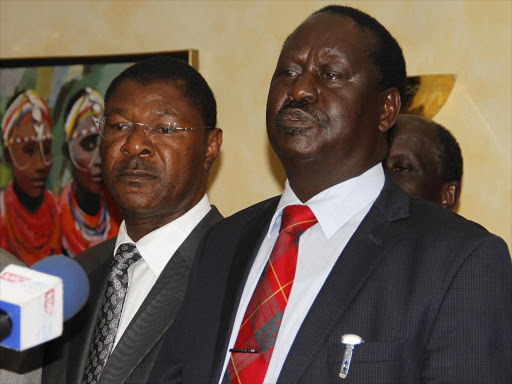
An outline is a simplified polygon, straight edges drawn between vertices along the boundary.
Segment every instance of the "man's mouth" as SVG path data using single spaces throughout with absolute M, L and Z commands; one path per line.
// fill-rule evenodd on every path
M 142 182 L 155 179 L 157 178 L 156 175 L 150 172 L 143 170 L 136 169 L 134 170 L 125 170 L 118 173 L 117 172 L 117 177 L 121 180 L 127 182 Z
M 279 114 L 278 124 L 283 127 L 287 127 L 294 128 L 292 127 L 301 128 L 308 128 L 314 126 L 318 126 L 318 123 L 315 118 L 308 113 L 301 109 L 293 108 L 286 108 L 283 112 Z
M 293 100 L 288 103 L 283 105 L 276 114 L 275 121 L 275 127 L 283 130 L 286 135 L 290 135 L 292 136 L 305 134 L 307 130 L 315 127 L 319 127 L 323 129 L 326 127 L 327 118 L 313 107 L 312 106 L 309 101 L 305 100 L 297 101 Z

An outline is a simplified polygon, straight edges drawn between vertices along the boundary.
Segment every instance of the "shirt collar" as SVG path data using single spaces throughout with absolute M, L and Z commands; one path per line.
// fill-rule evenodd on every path
M 165 225 L 149 233 L 136 242 L 135 242 L 128 236 L 124 219 L 121 224 L 116 242 L 115 251 L 122 243 L 135 243 L 139 252 L 146 263 L 153 273 L 158 277 L 172 256 L 191 232 L 210 210 L 211 206 L 206 193 L 201 200 L 192 208 L 180 217 Z
M 331 237 L 346 223 L 356 214 L 370 203 L 374 202 L 380 193 L 384 185 L 385 177 L 383 168 L 381 162 L 362 174 L 331 187 L 319 193 L 313 197 L 304 204 L 300 201 L 291 188 L 287 179 L 284 190 L 275 213 L 272 219 L 268 234 L 270 238 L 272 231 L 279 231 L 282 211 L 287 205 L 306 205 L 311 208 L 316 217 L 321 228 L 327 238 Z

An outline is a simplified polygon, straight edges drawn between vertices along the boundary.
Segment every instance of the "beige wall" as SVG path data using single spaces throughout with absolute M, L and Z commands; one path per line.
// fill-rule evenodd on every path
M 257 201 L 280 193 L 284 175 L 267 144 L 264 115 L 268 84 L 283 40 L 309 13 L 331 2 L 315 1 L 206 1 L 0 1 L 0 58 L 47 56 L 88 55 L 160 51 L 194 48 L 199 50 L 200 69 L 218 97 L 219 125 L 224 129 L 225 139 L 222 155 L 209 192 L 211 199 L 226 216 Z M 459 214 L 480 223 L 512 244 L 512 205 L 511 66 L 511 1 L 347 1 L 342 4 L 354 5 L 373 15 L 388 27 L 401 44 L 407 60 L 409 74 L 456 73 L 457 81 L 450 98 L 435 119 L 451 130 L 461 143 L 465 164 L 464 182 Z

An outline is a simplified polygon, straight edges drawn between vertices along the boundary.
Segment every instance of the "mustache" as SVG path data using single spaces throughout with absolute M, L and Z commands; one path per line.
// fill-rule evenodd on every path
M 283 104 L 278 111 L 274 120 L 275 127 L 280 127 L 281 118 L 284 111 L 291 108 L 295 109 L 299 109 L 305 112 L 313 118 L 313 121 L 323 129 L 325 129 L 327 125 L 328 117 L 323 113 L 312 107 L 311 102 L 307 98 L 303 98 L 305 99 L 297 100 L 293 99 L 287 103 Z M 290 132 L 289 134 L 295 135 L 295 133 Z
M 158 170 L 149 164 L 139 158 L 133 158 L 122 162 L 115 165 L 113 169 L 117 172 L 121 172 L 129 170 L 140 170 L 145 171 L 152 174 L 158 174 Z

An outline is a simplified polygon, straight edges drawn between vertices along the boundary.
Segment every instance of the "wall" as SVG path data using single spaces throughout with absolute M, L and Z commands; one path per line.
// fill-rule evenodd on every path
M 226 216 L 257 201 L 280 193 L 284 175 L 266 140 L 264 113 L 268 86 L 281 45 L 288 34 L 313 11 L 332 2 L 316 1 L 190 1 L 4 1 L 0 2 L 0 58 L 108 54 L 158 51 L 194 48 L 199 50 L 200 69 L 217 95 L 219 114 L 219 126 L 224 129 L 225 139 L 221 158 L 215 170 L 209 193 L 212 200 Z M 342 3 L 355 6 L 373 15 L 387 27 L 402 45 L 407 61 L 409 74 L 455 73 L 457 81 L 450 97 L 435 119 L 451 130 L 461 143 L 465 164 L 462 196 L 459 210 L 460 214 L 483 225 L 512 244 L 512 164 L 511 23 L 511 1 L 347 1 Z

